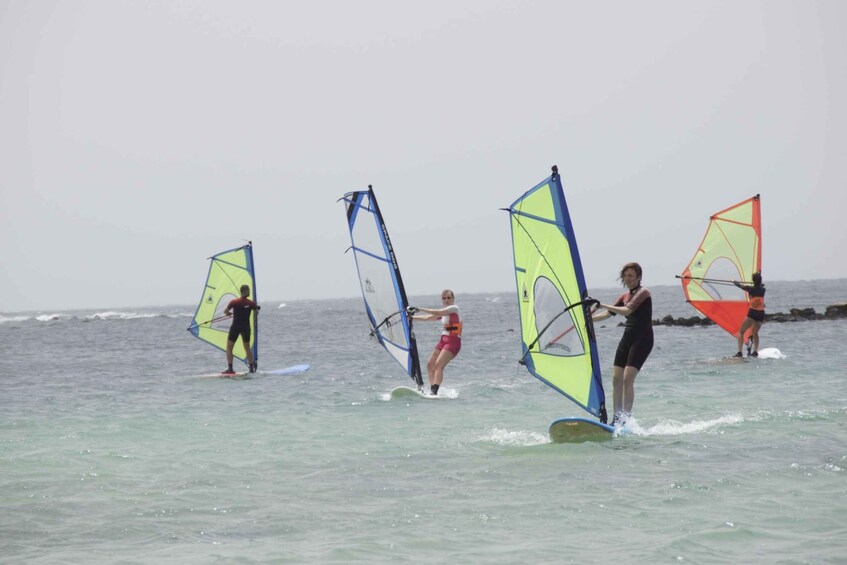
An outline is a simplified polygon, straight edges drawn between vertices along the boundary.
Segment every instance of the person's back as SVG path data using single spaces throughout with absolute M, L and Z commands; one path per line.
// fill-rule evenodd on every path
M 749 285 L 743 284 L 737 281 L 731 281 L 738 287 L 747 293 L 749 301 L 749 308 L 746 316 L 736 336 L 737 340 L 738 350 L 735 356 L 742 357 L 742 351 L 744 339 L 744 334 L 751 328 L 752 352 L 748 346 L 749 355 L 753 357 L 758 357 L 759 337 L 759 329 L 764 321 L 765 313 L 765 307 L 764 298 L 766 290 L 760 273 L 756 272 L 752 276 L 753 285 Z
M 248 298 L 244 297 L 240 297 L 230 301 L 228 308 L 231 309 L 233 317 L 233 325 L 239 328 L 248 327 L 249 329 L 250 321 L 250 316 L 253 310 L 257 308 L 257 304 Z
M 250 294 L 250 288 L 247 284 L 240 287 L 241 297 L 230 300 L 223 314 L 232 317 L 232 323 L 229 331 L 227 343 L 227 369 L 222 374 L 234 374 L 233 365 L 233 351 L 236 340 L 241 336 L 250 373 L 257 371 L 257 364 L 253 357 L 250 341 L 252 332 L 250 323 L 252 312 L 260 310 L 260 306 L 248 298 Z

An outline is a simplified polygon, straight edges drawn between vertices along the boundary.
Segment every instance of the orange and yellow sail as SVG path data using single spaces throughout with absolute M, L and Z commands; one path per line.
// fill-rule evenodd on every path
M 749 308 L 748 297 L 743 290 L 734 285 L 732 281 L 750 284 L 753 273 L 762 271 L 762 244 L 760 194 L 713 214 L 704 237 L 692 259 L 679 277 L 688 302 L 704 315 L 732 335 L 738 332 Z

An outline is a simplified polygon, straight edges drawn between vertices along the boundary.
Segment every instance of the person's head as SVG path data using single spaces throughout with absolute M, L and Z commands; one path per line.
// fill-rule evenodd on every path
M 453 291 L 449 289 L 446 289 L 442 291 L 441 296 L 442 302 L 445 303 L 449 304 L 453 303 L 455 297 Z
M 756 272 L 752 274 L 752 279 L 754 286 L 761 286 L 762 282 L 762 277 L 760 272 Z
M 619 278 L 623 285 L 631 289 L 635 288 L 640 284 L 642 276 L 642 267 L 636 262 L 629 262 L 624 265 L 620 271 Z
M 246 298 L 249 297 L 250 293 L 250 286 L 245 284 L 240 287 L 240 292 L 242 297 Z

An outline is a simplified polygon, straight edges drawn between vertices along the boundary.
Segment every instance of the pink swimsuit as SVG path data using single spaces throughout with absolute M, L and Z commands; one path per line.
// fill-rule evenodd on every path
M 439 351 L 445 349 L 453 354 L 454 358 L 459 352 L 461 348 L 461 324 L 459 314 L 452 312 L 448 315 L 441 318 L 444 323 L 444 331 L 438 343 L 436 344 L 435 349 Z

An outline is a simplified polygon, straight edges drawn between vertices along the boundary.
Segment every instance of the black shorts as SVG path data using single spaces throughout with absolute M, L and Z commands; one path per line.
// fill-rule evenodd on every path
M 747 315 L 747 317 L 757 322 L 763 322 L 765 317 L 765 313 L 763 310 L 759 310 L 749 309 Z
M 251 331 L 250 327 L 245 328 L 231 327 L 228 334 L 228 341 L 236 342 L 239 335 L 246 341 L 249 343 L 251 336 Z
M 615 355 L 614 366 L 621 367 L 633 366 L 639 371 L 651 352 L 654 344 L 652 337 L 634 339 L 630 336 L 624 335 L 619 344 Z

